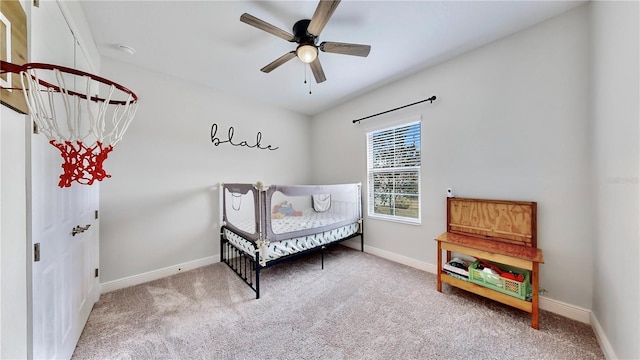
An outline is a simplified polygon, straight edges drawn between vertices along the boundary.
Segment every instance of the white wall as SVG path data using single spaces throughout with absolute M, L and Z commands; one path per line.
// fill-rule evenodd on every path
M 26 116 L 18 113 L 0 104 L 0 199 L 0 262 L 0 359 L 13 359 L 26 358 L 29 352 L 28 347 L 28 322 L 27 264 L 26 201 L 26 147 L 25 143 L 28 128 Z M 30 17 L 29 6 L 21 2 L 26 14 L 28 23 Z
M 313 180 L 320 183 L 355 181 L 366 183 L 365 129 L 373 125 L 422 114 L 422 154 L 422 224 L 417 226 L 365 219 L 365 245 L 433 266 L 436 262 L 436 245 L 433 239 L 446 229 L 446 188 L 452 186 L 455 196 L 538 201 L 538 247 L 544 250 L 545 264 L 541 265 L 541 287 L 547 289 L 551 298 L 587 309 L 591 308 L 593 248 L 589 186 L 590 167 L 589 154 L 589 51 L 588 8 L 583 6 L 560 16 L 379 89 L 312 119 L 312 138 Z M 352 125 L 351 120 L 427 98 L 433 95 L 438 97 L 433 104 L 425 103 L 367 120 L 360 125 Z
M 280 109 L 258 105 L 202 87 L 107 58 L 102 59 L 102 75 L 136 91 L 140 98 L 139 109 L 132 124 L 105 164 L 105 170 L 113 176 L 101 182 L 101 283 L 111 282 L 184 263 L 197 261 L 216 255 L 211 261 L 219 261 L 218 184 L 222 182 L 255 182 L 292 184 L 308 183 L 310 171 L 310 125 L 307 117 Z M 217 137 L 224 141 L 231 126 L 235 129 L 233 140 L 236 144 L 245 141 L 250 145 L 255 145 L 257 133 L 262 132 L 261 146 L 280 147 L 274 151 L 220 144 L 217 148 L 211 141 L 211 125 L 218 124 Z
M 27 268 L 26 197 L 25 159 L 26 117 L 2 105 L 0 109 L 2 120 L 0 124 L 1 130 L 0 153 L 2 168 L 0 194 L 2 201 L 0 205 L 1 241 L 0 245 L 1 285 L 2 289 L 0 306 L 2 340 L 0 350 L 0 358 L 4 359 L 25 357 L 27 353 Z
M 2 339 L 3 341 L 2 332 L 2 284 L 2 249 L 3 245 L 2 236 L 2 206 L 0 206 L 0 356 L 2 356 Z M 2 204 L 2 156 L 0 156 L 0 204 Z M 0 126 L 0 150 L 2 150 L 2 126 Z M 0 111 L 0 115 L 5 111 L 3 107 Z
M 597 1 L 592 4 L 593 62 L 593 140 L 594 162 L 593 170 L 595 223 L 594 276 L 594 290 L 593 313 L 608 340 L 613 357 L 624 359 L 640 359 L 640 286 L 638 278 L 640 261 L 639 202 L 639 142 L 640 60 L 639 52 L 640 40 L 640 7 L 638 2 L 605 2 Z
M 26 198 L 26 179 L 25 170 L 26 160 L 25 149 L 26 129 L 28 128 L 26 116 L 18 113 L 4 106 L 0 106 L 0 115 L 2 119 L 0 123 L 0 161 L 2 169 L 0 176 L 0 225 L 0 280 L 1 288 L 0 309 L 1 325 L 0 358 L 4 359 L 23 358 L 27 357 L 27 269 Z
M 2 354 L 2 346 L 3 342 L 2 321 L 3 317 L 2 314 L 3 310 L 2 303 L 3 305 L 2 296 L 3 292 L 2 282 L 2 255 L 1 257 L 3 244 L 2 238 L 3 240 L 2 233 L 2 206 L 0 206 L 0 357 Z M 2 202 L 2 158 L 0 155 L 0 205 Z M 2 150 L 2 128 L 0 125 L 0 150 Z M 4 110 L 0 109 L 0 114 Z

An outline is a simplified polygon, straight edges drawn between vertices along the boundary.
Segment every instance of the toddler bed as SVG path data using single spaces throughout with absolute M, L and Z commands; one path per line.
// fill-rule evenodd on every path
M 291 258 L 317 251 L 321 252 L 322 268 L 324 264 L 324 249 L 328 246 L 360 235 L 362 252 L 363 244 L 361 201 L 361 184 L 321 185 L 279 185 L 265 186 L 258 184 L 221 184 L 220 191 L 222 224 L 220 232 L 220 247 L 221 261 L 227 264 L 246 283 L 255 291 L 257 299 L 260 295 L 260 270 L 274 265 Z

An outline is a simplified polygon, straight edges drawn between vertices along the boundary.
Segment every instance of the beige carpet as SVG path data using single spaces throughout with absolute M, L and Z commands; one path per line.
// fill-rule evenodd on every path
M 435 290 L 435 275 L 341 246 L 335 246 L 325 256 L 325 269 L 321 271 L 319 254 L 284 263 L 263 271 L 261 300 L 224 264 L 219 263 L 149 283 L 104 294 L 94 307 L 74 354 L 74 359 L 604 359 L 591 327 L 541 310 L 539 332 L 531 328 L 529 314 L 445 285 L 441 294 Z

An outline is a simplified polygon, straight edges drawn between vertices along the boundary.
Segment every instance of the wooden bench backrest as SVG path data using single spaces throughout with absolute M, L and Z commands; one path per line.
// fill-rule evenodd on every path
M 533 202 L 460 198 L 447 198 L 447 231 L 491 240 L 537 248 L 536 217 L 537 203 Z

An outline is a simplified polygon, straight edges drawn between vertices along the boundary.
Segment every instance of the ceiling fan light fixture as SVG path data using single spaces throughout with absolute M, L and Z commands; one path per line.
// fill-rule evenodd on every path
M 304 63 L 308 64 L 312 62 L 316 59 L 318 55 L 318 51 L 316 47 L 312 45 L 300 45 L 296 50 L 296 54 L 299 59 Z

